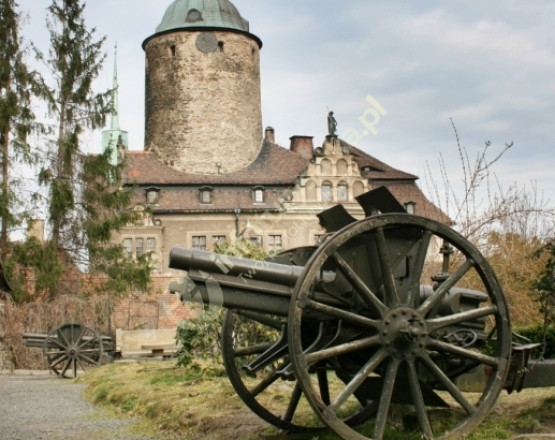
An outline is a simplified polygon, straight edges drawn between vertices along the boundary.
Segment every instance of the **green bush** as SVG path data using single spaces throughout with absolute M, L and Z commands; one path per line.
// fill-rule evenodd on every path
M 179 352 L 177 364 L 180 366 L 201 370 L 201 365 L 195 361 L 198 359 L 207 359 L 217 361 L 221 365 L 221 357 L 220 336 L 222 324 L 222 310 L 213 310 L 207 309 L 197 317 L 181 322 L 177 328 L 176 339 L 179 345 L 183 345 Z

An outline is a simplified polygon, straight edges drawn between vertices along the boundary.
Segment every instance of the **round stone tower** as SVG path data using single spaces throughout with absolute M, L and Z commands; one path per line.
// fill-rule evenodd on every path
M 262 46 L 261 40 L 249 32 L 249 24 L 240 14 L 236 7 L 228 0 L 175 0 L 168 8 L 156 32 L 143 43 L 146 59 L 145 149 L 155 152 L 163 161 L 184 172 L 198 174 L 229 173 L 245 167 L 256 158 L 262 144 L 262 129 L 259 52 Z

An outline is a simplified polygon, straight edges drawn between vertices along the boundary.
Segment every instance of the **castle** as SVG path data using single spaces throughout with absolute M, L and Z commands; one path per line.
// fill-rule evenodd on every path
M 276 145 L 273 127 L 263 129 L 261 106 L 260 52 L 263 41 L 249 31 L 249 24 L 229 0 L 175 0 L 168 8 L 156 30 L 143 44 L 146 58 L 145 119 L 145 150 L 140 152 L 127 150 L 126 134 L 114 123 L 109 133 L 119 136 L 120 154 L 125 155 L 124 185 L 134 189 L 133 209 L 145 212 L 144 221 L 121 230 L 121 240 L 128 257 L 134 258 L 150 251 L 155 258 L 155 273 L 167 273 L 169 251 L 174 245 L 209 250 L 214 244 L 244 239 L 254 242 L 268 252 L 317 244 L 325 232 L 320 225 L 315 214 L 341 203 L 352 216 L 360 218 L 365 214 L 354 198 L 376 187 L 386 186 L 410 212 L 442 221 L 449 220 L 438 208 L 428 201 L 416 184 L 417 176 L 398 170 L 342 140 L 336 135 L 333 120 L 317 145 L 311 136 L 291 136 L 289 148 Z

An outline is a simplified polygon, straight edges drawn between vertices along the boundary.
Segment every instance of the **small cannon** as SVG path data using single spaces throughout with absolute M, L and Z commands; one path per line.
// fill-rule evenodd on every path
M 82 324 L 76 323 L 67 323 L 59 326 L 46 334 L 24 333 L 23 338 L 27 347 L 38 348 L 42 349 L 51 371 L 59 378 L 76 378 L 79 370 L 85 371 L 91 367 L 100 365 L 104 361 L 104 357 L 114 353 L 114 345 L 111 337 L 99 335 L 96 331 Z
M 429 219 L 407 214 L 389 192 L 382 188 L 357 197 L 367 216 L 358 222 L 340 205 L 318 215 L 328 234 L 320 246 L 288 250 L 261 262 L 196 250 L 172 248 L 169 267 L 187 271 L 184 283 L 170 285 L 170 290 L 181 295 L 182 301 L 196 301 L 227 309 L 223 322 L 222 345 L 224 364 L 233 387 L 248 407 L 269 423 L 288 431 L 321 429 L 326 425 L 345 440 L 384 439 L 388 428 L 401 426 L 427 439 L 456 438 L 468 433 L 486 417 L 503 389 L 518 390 L 524 386 L 529 354 L 534 345 L 520 345 L 514 350 L 506 300 L 492 268 L 476 248 L 460 235 L 445 225 Z M 304 415 L 307 408 L 319 417 L 312 421 Z

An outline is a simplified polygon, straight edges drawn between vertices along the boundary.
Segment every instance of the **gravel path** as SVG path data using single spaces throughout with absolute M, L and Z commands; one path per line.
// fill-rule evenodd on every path
M 0 440 L 116 440 L 155 440 L 157 439 L 133 436 L 130 432 L 132 422 L 112 417 L 83 398 L 84 385 L 75 384 L 70 381 L 41 376 L 0 376 Z

